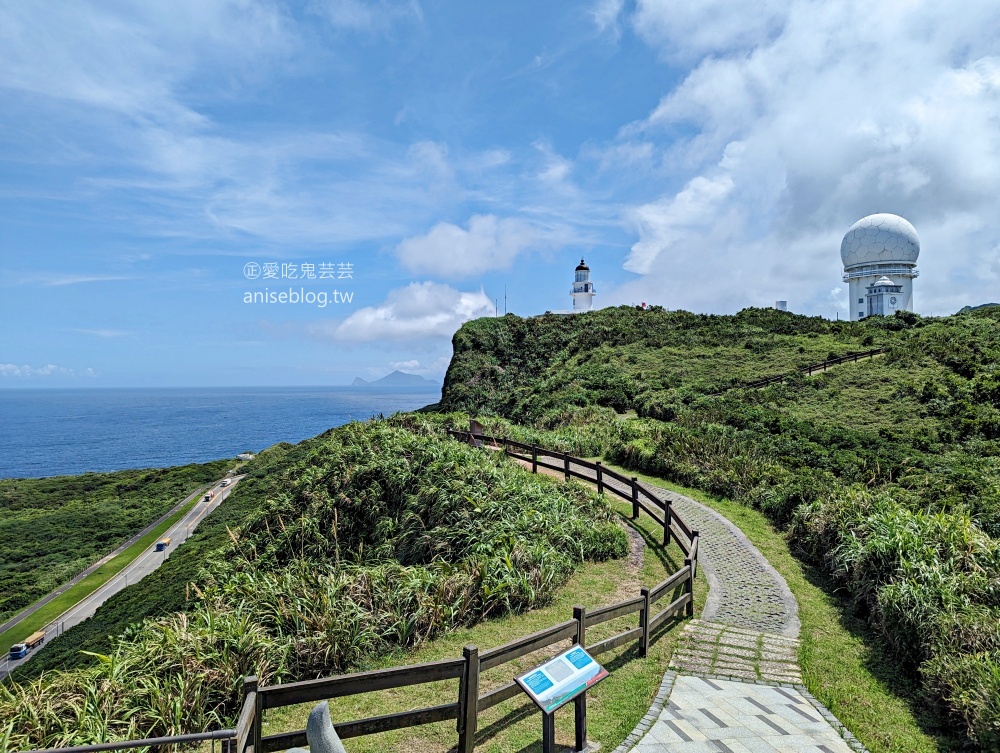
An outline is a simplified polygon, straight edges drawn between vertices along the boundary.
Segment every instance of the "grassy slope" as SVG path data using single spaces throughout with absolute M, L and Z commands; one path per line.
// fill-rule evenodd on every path
M 511 315 L 467 323 L 454 337 L 454 355 L 445 380 L 441 409 L 505 415 L 518 420 L 536 419 L 552 408 L 598 403 L 623 410 L 641 403 L 650 393 L 682 387 L 708 392 L 733 383 L 751 380 L 823 360 L 829 355 L 860 351 L 890 340 L 891 334 L 855 323 L 800 317 L 783 312 L 750 309 L 734 317 L 696 315 L 657 308 L 645 312 L 621 306 L 571 317 L 547 316 L 524 319 Z
M 630 505 L 611 501 L 623 522 L 634 526 L 643 536 L 645 547 L 642 567 L 637 574 L 622 560 L 583 564 L 547 606 L 454 631 L 414 650 L 390 654 L 369 668 L 405 665 L 458 657 L 466 644 L 489 649 L 571 618 L 574 605 L 596 607 L 638 594 L 638 585 L 653 586 L 679 567 L 684 557 L 675 543 L 664 549 L 660 544 L 660 530 L 647 516 L 632 524 Z M 646 712 L 657 690 L 679 634 L 678 621 L 668 621 L 667 626 L 656 632 L 647 657 L 641 660 L 629 645 L 600 656 L 601 663 L 613 672 L 588 695 L 588 739 L 601 742 L 604 750 L 613 750 L 630 732 Z M 485 753 L 513 753 L 538 748 L 541 721 L 533 704 L 520 696 L 481 714 L 476 749 Z M 392 691 L 353 696 L 329 701 L 333 719 L 344 720 L 453 702 L 457 692 L 457 682 L 443 682 Z M 455 745 L 454 721 L 354 739 L 347 744 L 354 753 L 394 753 L 446 751 Z M 481 693 L 500 685 L 543 660 L 550 648 L 486 672 L 481 680 Z M 265 734 L 303 729 L 312 703 L 267 712 Z M 636 614 L 590 629 L 589 643 L 635 626 Z M 557 743 L 569 745 L 573 742 L 573 714 L 570 706 L 556 714 Z M 695 595 L 696 613 L 703 608 L 708 589 L 703 574 L 699 574 Z
M 138 557 L 152 547 L 156 541 L 191 509 L 198 502 L 195 498 L 125 550 L 106 562 L 102 566 L 8 630 L 0 634 L 0 647 L 5 647 L 24 640 L 28 635 L 40 629 L 114 578 Z
M 230 460 L 160 469 L 135 470 L 33 479 L 0 479 L 0 539 L 4 544 L 0 551 L 0 621 L 4 620 L 53 590 L 114 549 L 168 510 L 198 486 L 221 477 L 231 465 Z
M 907 316 L 847 325 L 752 310 L 730 317 L 694 317 L 689 314 L 611 309 L 556 321 L 479 320 L 459 331 L 441 405 L 481 415 L 499 415 L 533 425 L 539 441 L 579 452 L 606 450 L 621 463 L 758 507 L 783 526 L 808 509 L 793 530 L 793 546 L 813 563 L 833 569 L 853 612 L 869 620 L 873 630 L 857 630 L 872 653 L 895 651 L 909 680 L 891 683 L 896 688 L 923 677 L 921 690 L 960 718 L 951 722 L 987 747 L 999 740 L 1000 642 L 994 629 L 1000 614 L 986 582 L 1000 572 L 1000 543 L 975 531 L 1000 536 L 1000 313 L 994 310 L 936 320 Z M 850 351 L 874 345 L 888 348 L 888 355 L 762 390 L 736 390 L 723 397 L 709 396 L 719 386 L 782 371 L 810 352 L 808 341 L 836 342 Z M 663 421 L 610 421 L 593 406 L 605 406 Z M 869 525 L 850 516 L 852 494 L 879 512 Z M 539 346 L 528 341 L 533 332 L 541 335 Z
M 31 661 L 19 666 L 10 677 L 19 682 L 35 679 L 45 672 L 93 665 L 97 660 L 80 652 L 87 651 L 106 654 L 111 650 L 112 638 L 122 633 L 127 627 L 148 617 L 157 617 L 181 610 L 189 601 L 188 584 L 195 581 L 209 556 L 229 543 L 227 526 L 235 528 L 258 506 L 251 488 L 256 482 L 250 477 L 243 479 L 225 502 L 202 520 L 194 533 L 155 571 L 142 580 L 141 584 L 129 586 L 108 599 L 93 616 L 45 645 Z M 275 445 L 263 457 L 274 457 L 287 452 L 289 445 Z M 247 471 L 259 466 L 249 465 Z
M 132 739 L 233 723 L 241 677 L 253 673 L 270 682 L 290 681 L 350 670 L 383 654 L 495 617 L 519 613 L 551 601 L 567 578 L 587 560 L 601 561 L 627 553 L 627 538 L 609 509 L 594 495 L 572 485 L 556 485 L 526 473 L 501 455 L 484 457 L 482 452 L 445 438 L 440 427 L 406 415 L 392 420 L 348 425 L 296 446 L 268 450 L 221 508 L 142 587 L 128 589 L 106 605 L 89 630 L 71 630 L 24 667 L 36 674 L 48 652 L 48 665 L 78 665 L 73 671 L 51 674 L 37 683 L 0 685 L 0 716 L 9 719 L 13 745 L 36 747 L 101 738 Z M 163 616 L 125 631 L 93 667 L 80 669 L 77 653 L 80 648 L 101 651 L 97 644 L 144 616 Z M 193 580 L 200 588 L 188 601 L 187 586 Z

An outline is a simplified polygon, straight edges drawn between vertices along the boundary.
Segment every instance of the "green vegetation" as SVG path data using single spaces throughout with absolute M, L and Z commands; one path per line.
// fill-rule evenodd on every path
M 788 534 L 793 551 L 806 562 L 823 570 L 885 652 L 918 684 L 924 697 L 983 749 L 1000 748 L 1000 387 L 1000 309 L 990 308 L 930 321 L 908 312 L 861 322 L 830 322 L 774 311 L 750 309 L 730 318 L 621 308 L 568 317 L 480 319 L 455 334 L 455 355 L 445 383 L 441 407 L 522 421 L 522 429 L 488 420 L 488 429 L 582 454 L 592 454 L 757 508 Z M 717 396 L 716 390 L 835 355 L 872 347 L 886 347 L 886 355 L 758 390 L 735 389 Z M 632 409 L 635 420 L 618 415 Z
M 0 650 L 23 640 L 32 633 L 45 627 L 51 621 L 114 578 L 140 555 L 147 551 L 159 538 L 197 503 L 198 499 L 192 499 L 179 510 L 123 551 L 108 561 L 99 568 L 11 628 L 0 635 Z
M 625 556 L 628 539 L 604 500 L 577 485 L 552 483 L 528 474 L 500 454 L 487 454 L 444 438 L 440 423 L 413 416 L 345 426 L 293 447 L 278 445 L 249 463 L 248 474 L 223 506 L 200 526 L 186 558 L 187 542 L 139 590 L 152 604 L 130 614 L 162 614 L 126 629 L 92 665 L 0 687 L 0 747 L 28 748 L 176 733 L 233 723 L 242 676 L 256 673 L 264 683 L 303 679 L 351 669 L 391 650 L 414 646 L 450 630 L 546 604 L 581 562 Z M 105 604 L 105 624 L 113 623 L 136 598 Z
M 37 479 L 0 479 L 0 539 L 4 544 L 0 551 L 0 622 L 19 612 L 75 576 L 165 513 L 199 486 L 221 477 L 230 466 L 229 461 L 221 461 L 160 469 L 123 471 Z
M 661 547 L 661 529 L 644 515 L 637 521 L 627 520 L 632 507 L 613 498 L 608 500 L 622 521 L 636 529 L 646 543 L 640 568 L 625 560 L 584 563 L 546 606 L 457 629 L 415 649 L 390 653 L 368 668 L 395 666 L 459 657 L 464 645 L 475 644 L 483 651 L 572 618 L 572 606 L 596 607 L 637 595 L 641 586 L 653 586 L 681 567 L 683 556 L 678 546 Z M 625 738 L 647 711 L 657 691 L 679 633 L 672 619 L 654 633 L 648 657 L 640 659 L 633 644 L 600 656 L 601 663 L 613 672 L 588 694 L 588 737 L 601 742 L 604 750 L 611 750 Z M 522 695 L 480 714 L 476 750 L 485 753 L 511 753 L 534 749 L 540 739 L 541 722 L 535 706 Z M 457 695 L 457 680 L 334 699 L 329 702 L 333 719 L 344 720 L 454 702 Z M 415 750 L 450 750 L 455 744 L 455 723 L 450 721 L 350 740 L 350 750 L 359 753 L 408 753 Z M 480 679 L 482 692 L 496 688 L 569 644 L 550 647 L 484 672 Z M 265 717 L 267 735 L 304 728 L 311 704 L 268 711 Z M 590 644 L 636 626 L 635 614 L 587 630 Z M 573 743 L 573 714 L 571 705 L 556 714 L 557 743 Z M 695 595 L 697 610 L 703 606 L 709 588 L 700 573 Z

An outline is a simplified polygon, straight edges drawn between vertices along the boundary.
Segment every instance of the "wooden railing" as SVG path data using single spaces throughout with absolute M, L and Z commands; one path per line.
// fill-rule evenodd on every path
M 830 366 L 853 362 L 883 354 L 886 350 L 883 348 L 878 348 L 867 351 L 853 353 L 800 367 L 794 371 L 784 373 L 768 377 L 748 383 L 732 385 L 708 394 L 715 395 L 720 395 L 735 389 L 755 389 L 782 382 L 794 374 L 801 373 L 810 376 L 814 373 L 825 371 Z
M 480 674 L 549 646 L 567 641 L 584 646 L 595 656 L 635 642 L 640 657 L 646 657 L 653 633 L 669 618 L 680 614 L 693 615 L 693 583 L 695 566 L 689 557 L 682 568 L 653 588 L 642 588 L 639 595 L 616 603 L 589 610 L 579 606 L 574 607 L 572 619 L 483 652 L 473 645 L 465 646 L 461 657 L 394 668 L 349 674 L 309 681 L 259 687 L 254 677 L 246 679 L 242 714 L 236 727 L 235 753 L 270 753 L 308 744 L 304 730 L 261 736 L 264 711 L 279 707 L 446 680 L 458 680 L 455 701 L 445 704 L 337 723 L 333 726 L 342 739 L 455 719 L 459 753 L 473 752 L 479 713 L 523 693 L 513 680 L 482 695 L 479 689 Z M 637 625 L 590 645 L 586 641 L 587 628 L 632 614 L 638 614 Z M 586 693 L 574 700 L 575 733 L 578 751 L 586 747 Z M 655 613 L 655 606 L 669 596 L 669 602 Z
M 665 545 L 673 537 L 685 554 L 683 567 L 652 588 L 641 588 L 639 594 L 619 602 L 587 610 L 581 606 L 573 607 L 573 618 L 481 653 L 474 644 L 464 647 L 461 657 L 405 666 L 262 687 L 255 676 L 245 677 L 241 710 L 235 729 L 196 735 L 72 748 L 72 753 L 87 753 L 187 740 L 224 738 L 223 753 L 268 753 L 307 745 L 305 729 L 263 736 L 264 712 L 273 708 L 448 680 L 458 680 L 453 701 L 445 704 L 336 723 L 334 728 L 342 739 L 455 719 L 458 753 L 473 752 L 480 713 L 523 692 L 513 680 L 481 695 L 480 674 L 547 647 L 567 641 L 584 646 L 595 656 L 635 642 L 639 657 L 646 657 L 654 633 L 672 616 L 693 616 L 693 582 L 697 571 L 698 537 L 674 510 L 638 481 L 596 464 L 534 446 L 461 431 L 450 434 L 477 443 L 490 442 L 505 449 L 511 456 L 533 461 L 533 468 L 551 468 L 596 483 L 600 493 L 609 491 L 631 502 L 635 518 L 644 510 L 663 526 Z M 587 643 L 587 628 L 637 613 L 636 625 L 592 644 Z M 573 700 L 576 750 L 583 750 L 587 743 L 586 692 Z M 63 749 L 46 753 L 70 753 L 70 749 Z M 669 596 L 665 606 L 653 612 Z
M 671 537 L 678 544 L 686 556 L 696 561 L 697 541 L 700 532 L 691 529 L 673 509 L 670 499 L 663 500 L 635 477 L 628 477 L 604 466 L 600 461 L 592 462 L 583 460 L 572 455 L 509 439 L 464 431 L 448 430 L 449 436 L 472 443 L 501 449 L 509 456 L 531 463 L 531 470 L 536 473 L 539 467 L 563 473 L 565 479 L 578 478 L 596 484 L 599 495 L 609 491 L 632 504 L 632 519 L 638 518 L 641 511 L 649 515 L 663 530 L 662 544 L 667 545 Z

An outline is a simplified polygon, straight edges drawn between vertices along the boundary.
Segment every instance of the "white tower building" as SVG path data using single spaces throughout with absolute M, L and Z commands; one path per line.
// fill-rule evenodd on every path
M 867 216 L 852 225 L 843 238 L 841 252 L 844 269 L 843 280 L 849 284 L 850 319 L 856 321 L 870 315 L 868 294 L 876 287 L 892 286 L 894 290 L 886 295 L 885 302 L 880 313 L 889 314 L 889 299 L 895 299 L 891 306 L 893 312 L 898 309 L 913 311 L 912 281 L 919 275 L 915 265 L 920 251 L 920 241 L 915 229 L 907 220 L 895 214 L 881 213 Z
M 883 276 L 874 283 L 868 286 L 865 298 L 866 302 L 866 316 L 890 316 L 901 308 L 902 286 L 895 283 L 887 277 Z
M 582 258 L 580 264 L 576 267 L 575 274 L 575 279 L 570 294 L 573 299 L 573 313 L 591 310 L 592 306 L 592 300 L 596 292 L 593 284 L 590 280 L 590 270 Z

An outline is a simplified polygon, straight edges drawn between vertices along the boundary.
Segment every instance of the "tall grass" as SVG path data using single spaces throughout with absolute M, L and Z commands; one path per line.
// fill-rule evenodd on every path
M 91 668 L 46 675 L 31 683 L 0 686 L 0 718 L 5 720 L 8 747 L 31 748 L 180 733 L 233 723 L 242 676 L 254 673 L 266 683 L 308 678 L 351 669 L 394 647 L 412 646 L 461 625 L 545 603 L 584 558 L 602 559 L 627 553 L 627 538 L 602 500 L 582 488 L 532 476 L 501 456 L 444 439 L 442 425 L 411 418 L 347 425 L 308 442 L 252 470 L 258 483 L 237 487 L 236 495 L 249 489 L 260 496 L 258 510 L 231 532 L 228 545 L 210 558 L 192 590 L 196 597 L 190 610 L 136 625 L 116 640 L 112 650 Z

